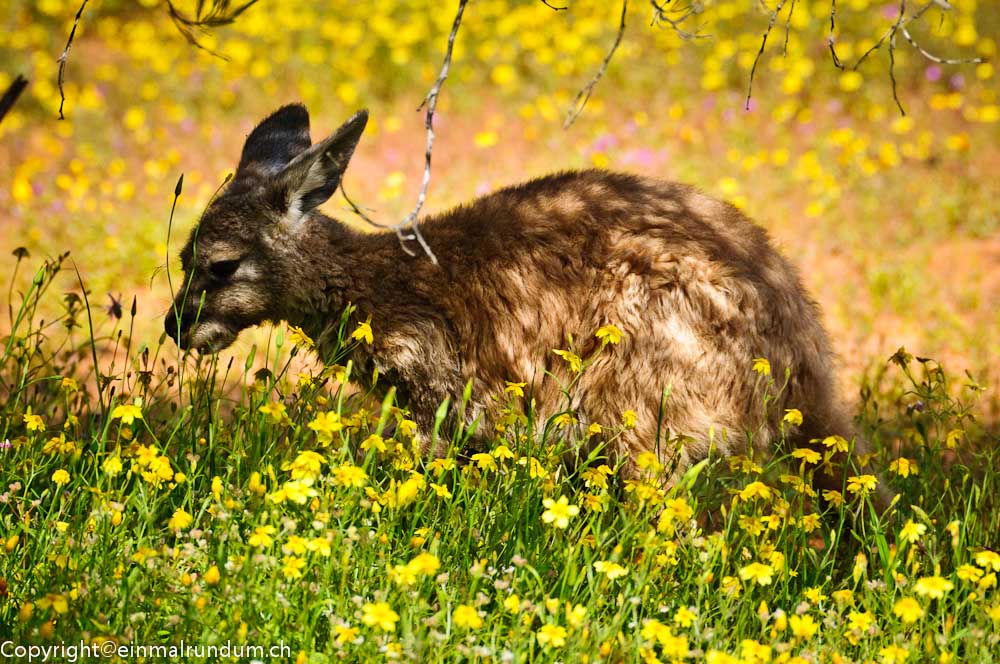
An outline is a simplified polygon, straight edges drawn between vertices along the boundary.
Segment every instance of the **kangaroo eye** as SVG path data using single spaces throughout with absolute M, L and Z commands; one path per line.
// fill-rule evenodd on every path
M 210 264 L 209 271 L 213 278 L 220 279 L 226 279 L 232 276 L 239 266 L 240 262 L 237 258 L 237 260 L 231 260 L 217 261 Z

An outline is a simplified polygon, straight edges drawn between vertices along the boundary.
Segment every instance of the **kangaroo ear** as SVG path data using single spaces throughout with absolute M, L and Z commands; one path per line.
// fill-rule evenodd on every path
M 286 218 L 293 223 L 328 199 L 335 191 L 339 185 L 343 174 L 367 123 L 368 115 L 367 109 L 356 113 L 331 136 L 307 149 L 292 160 L 278 177 L 286 196 L 287 208 Z
M 246 140 L 234 180 L 256 184 L 269 179 L 283 170 L 294 158 L 307 150 L 312 143 L 309 128 L 309 117 L 307 109 L 302 104 L 293 104 L 282 107 L 263 120 L 251 133 Z

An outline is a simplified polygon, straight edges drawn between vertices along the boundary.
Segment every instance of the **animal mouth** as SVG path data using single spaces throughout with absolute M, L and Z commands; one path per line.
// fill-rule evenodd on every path
M 182 333 L 178 342 L 179 347 L 189 350 L 197 350 L 202 352 L 217 353 L 223 350 L 232 344 L 238 336 L 238 332 L 233 330 L 228 326 L 222 323 L 213 321 L 200 323 L 195 327 Z

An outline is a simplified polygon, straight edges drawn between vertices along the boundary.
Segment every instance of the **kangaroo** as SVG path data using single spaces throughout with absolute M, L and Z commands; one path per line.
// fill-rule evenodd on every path
M 320 355 L 329 354 L 342 310 L 353 302 L 356 322 L 369 321 L 375 338 L 352 351 L 357 375 L 368 378 L 376 368 L 411 412 L 429 456 L 435 413 L 444 401 L 461 402 L 465 384 L 474 383 L 469 419 L 480 419 L 478 431 L 493 432 L 506 402 L 508 381 L 521 383 L 540 420 L 571 409 L 582 428 L 595 423 L 614 431 L 605 452 L 627 478 L 641 475 L 635 460 L 645 451 L 657 452 L 671 483 L 714 446 L 721 453 L 773 452 L 783 426 L 793 445 L 807 445 L 834 433 L 850 439 L 853 424 L 835 394 L 831 348 L 815 302 L 806 293 L 795 268 L 773 248 L 766 233 L 735 208 L 689 186 L 601 170 L 556 173 L 503 189 L 419 223 L 439 262 L 404 251 L 394 232 L 360 233 L 316 210 L 335 192 L 368 120 L 361 110 L 321 143 L 312 144 L 306 107 L 289 104 L 266 118 L 248 136 L 233 180 L 207 208 L 180 256 L 190 286 L 178 295 L 164 327 L 180 346 L 217 352 L 231 344 L 242 329 L 267 321 L 288 321 L 315 338 Z M 787 385 L 765 408 L 761 376 L 752 369 L 753 358 L 767 358 L 778 384 L 788 371 Z M 572 343 L 576 356 L 593 358 L 580 376 L 555 350 Z M 816 488 L 842 488 L 843 474 L 815 472 Z M 611 324 L 621 331 L 620 343 L 602 345 L 594 331 Z M 781 421 L 787 407 L 801 410 L 804 420 L 798 427 Z M 681 447 L 660 444 L 664 429 L 686 441 Z M 634 427 L 618 431 L 625 410 L 635 413 Z M 843 465 L 846 455 L 841 451 L 832 462 Z

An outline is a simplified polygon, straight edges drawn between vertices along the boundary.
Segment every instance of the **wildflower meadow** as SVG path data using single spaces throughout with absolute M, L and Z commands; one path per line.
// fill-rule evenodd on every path
M 470 0 L 465 7 L 448 74 L 438 94 L 426 211 L 438 211 L 506 185 L 564 168 L 609 168 L 687 182 L 736 205 L 769 231 L 819 304 L 838 355 L 840 388 L 873 452 L 853 459 L 840 490 L 815 491 L 811 480 L 857 441 L 831 435 L 808 448 L 780 444 L 771 456 L 709 456 L 670 487 L 656 454 L 639 456 L 640 477 L 626 478 L 599 451 L 579 464 L 565 461 L 591 435 L 611 439 L 636 425 L 636 411 L 582 428 L 572 409 L 541 421 L 519 376 L 506 384 L 503 420 L 491 431 L 446 427 L 444 404 L 433 432 L 419 431 L 404 402 L 360 389 L 350 351 L 379 337 L 378 322 L 340 323 L 334 356 L 321 361 L 305 331 L 280 323 L 248 331 L 222 354 L 183 353 L 163 331 L 163 317 L 183 277 L 176 252 L 237 161 L 253 123 L 285 102 L 304 101 L 319 137 L 363 107 L 372 117 L 342 187 L 323 210 L 359 230 L 377 230 L 355 212 L 395 225 L 412 210 L 425 178 L 425 97 L 438 79 L 459 2 L 191 2 L 7 0 L 0 21 L 0 92 L 22 75 L 29 82 L 0 127 L 0 488 L 0 661 L 72 661 L 83 644 L 114 661 L 821 663 L 1000 662 L 1000 105 L 995 66 L 1000 15 L 988 0 L 878 2 L 870 0 L 704 0 L 685 4 L 572 0 Z M 759 357 L 747 365 L 768 398 L 788 388 L 788 378 Z M 571 377 L 587 371 L 589 358 L 568 345 L 552 349 Z M 623 342 L 623 332 L 613 322 L 592 331 L 594 352 Z M 812 416 L 807 409 L 788 408 L 782 418 L 789 431 Z M 425 435 L 442 442 L 443 457 L 420 455 Z M 883 513 L 872 498 L 881 490 L 895 497 Z M 664 427 L 664 444 L 684 446 L 684 437 Z M 490 447 L 470 449 L 473 434 Z

